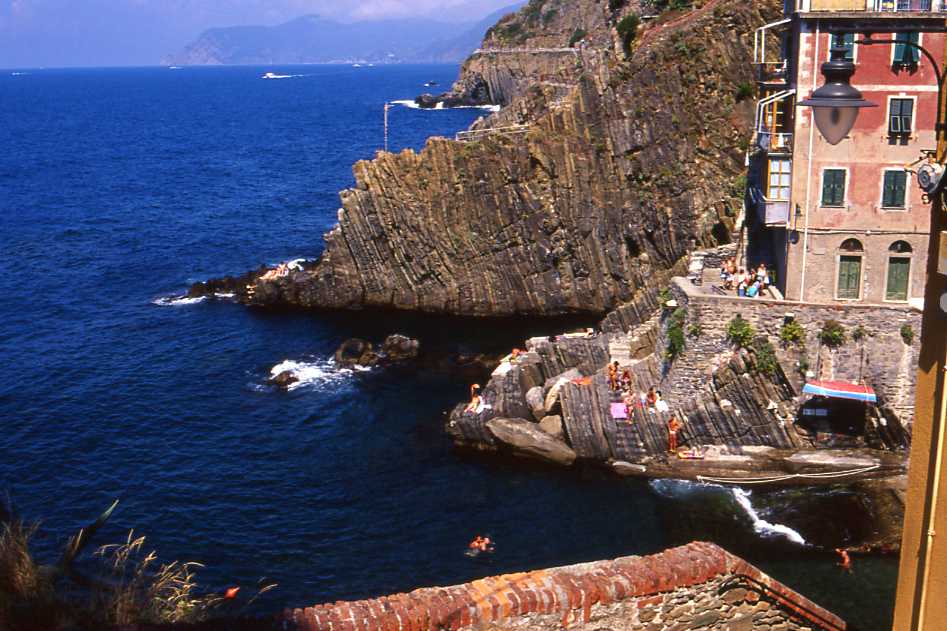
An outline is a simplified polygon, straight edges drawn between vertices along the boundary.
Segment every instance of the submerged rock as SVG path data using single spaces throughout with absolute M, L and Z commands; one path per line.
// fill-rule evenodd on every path
M 270 379 L 270 383 L 282 388 L 287 388 L 291 385 L 297 383 L 299 380 L 296 374 L 289 369 L 278 374 Z
M 513 450 L 516 454 L 562 465 L 571 466 L 575 460 L 576 454 L 566 443 L 551 436 L 543 430 L 536 424 L 524 419 L 502 418 L 493 418 L 486 423 L 487 429 L 494 438 L 502 444 Z
M 374 351 L 371 343 L 359 338 L 352 338 L 343 342 L 337 350 L 334 356 L 337 366 L 344 368 L 351 368 L 357 365 L 364 366 L 370 366 L 375 365 L 378 361 L 379 357 Z
M 412 360 L 417 358 L 420 350 L 420 341 L 401 334 L 394 334 L 387 337 L 382 344 L 381 353 L 387 361 L 396 362 Z

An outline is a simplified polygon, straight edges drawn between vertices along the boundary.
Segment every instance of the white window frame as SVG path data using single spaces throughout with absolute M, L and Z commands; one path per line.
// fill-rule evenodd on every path
M 882 301 L 887 303 L 900 304 L 906 304 L 910 302 L 912 297 L 912 277 L 914 269 L 914 251 L 912 246 L 912 253 L 894 253 L 889 250 L 886 251 L 884 281 L 883 285 Z M 904 259 L 908 259 L 907 294 L 905 300 L 891 300 L 887 298 L 887 294 L 889 273 L 890 261 L 895 258 Z
M 826 54 L 825 61 L 831 61 L 831 53 L 833 33 L 829 32 L 828 35 L 828 39 L 826 43 Z M 858 53 L 859 47 L 857 43 L 853 44 L 853 56 L 852 63 L 858 65 Z M 862 35 L 856 32 L 852 34 L 856 40 Z M 893 48 L 892 50 L 892 65 L 893 63 Z
M 891 100 L 893 99 L 914 101 L 911 105 L 911 132 L 906 136 L 913 140 L 917 129 L 917 95 L 908 94 L 901 92 L 897 94 L 889 94 L 885 112 L 885 138 L 891 138 L 893 134 L 890 132 L 891 124 Z M 904 136 L 902 132 L 899 136 Z
M 910 189 L 909 184 L 911 180 L 908 173 L 903 168 L 893 167 L 886 167 L 882 169 L 880 181 L 878 207 L 880 211 L 887 213 L 903 213 L 910 212 L 911 208 L 910 199 Z M 905 173 L 906 178 L 905 185 L 904 207 L 888 207 L 883 205 L 884 195 L 884 190 L 885 174 L 892 171 Z
M 821 209 L 836 210 L 847 210 L 850 208 L 849 203 L 850 177 L 849 167 L 840 166 L 823 166 L 820 171 L 820 181 L 818 191 L 818 207 Z M 844 181 L 844 191 L 842 205 L 838 206 L 829 206 L 823 205 L 822 201 L 824 188 L 824 178 L 826 170 L 840 170 L 845 172 Z
M 772 201 L 784 201 L 789 202 L 791 198 L 793 182 L 792 183 L 793 173 L 793 166 L 791 157 L 783 157 L 773 156 L 768 158 L 767 162 L 766 183 L 765 191 L 767 194 L 771 191 L 770 184 L 770 178 L 772 173 L 770 168 L 771 162 L 776 161 L 785 162 L 789 164 L 789 170 L 787 174 L 789 177 L 789 183 L 787 187 L 777 186 L 777 188 L 787 188 L 787 198 L 779 198 L 766 196 L 765 199 Z

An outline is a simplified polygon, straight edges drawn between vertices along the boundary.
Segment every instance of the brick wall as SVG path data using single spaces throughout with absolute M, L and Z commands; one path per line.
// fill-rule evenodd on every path
M 921 312 L 905 306 L 846 305 L 801 303 L 760 298 L 742 298 L 707 294 L 683 278 L 674 278 L 672 292 L 679 305 L 687 310 L 685 330 L 692 324 L 700 324 L 700 336 L 687 336 L 687 348 L 671 367 L 668 380 L 673 396 L 686 397 L 699 387 L 707 384 L 710 374 L 729 359 L 732 346 L 725 335 L 729 322 L 737 315 L 748 321 L 760 335 L 765 335 L 778 351 L 787 373 L 795 371 L 791 363 L 798 352 L 785 353 L 780 349 L 779 333 L 788 313 L 806 329 L 805 355 L 817 379 L 838 380 L 856 382 L 862 379 L 877 392 L 880 404 L 895 414 L 909 428 L 913 418 L 913 405 L 921 326 Z M 848 341 L 838 349 L 823 347 L 818 338 L 825 320 L 838 320 L 846 329 Z M 903 324 L 911 325 L 915 334 L 912 345 L 905 344 L 900 331 Z M 852 333 L 859 325 L 864 328 L 866 335 L 859 343 L 852 339 Z

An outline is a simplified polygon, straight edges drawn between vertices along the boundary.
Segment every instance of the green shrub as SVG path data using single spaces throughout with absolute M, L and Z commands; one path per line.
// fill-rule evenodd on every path
M 550 9 L 544 13 L 542 17 L 542 21 L 544 25 L 548 24 L 554 20 L 558 16 L 558 11 L 555 9 Z
M 794 345 L 805 346 L 805 331 L 801 324 L 794 320 L 790 320 L 782 325 L 779 335 L 784 346 Z
M 837 320 L 828 320 L 824 323 L 820 333 L 820 339 L 823 344 L 831 348 L 836 348 L 844 344 L 846 340 L 846 333 L 844 328 Z
M 702 326 L 698 323 L 693 323 L 688 326 L 688 336 L 695 338 L 699 338 L 702 333 Z
M 755 89 L 753 85 L 747 82 L 743 82 L 738 85 L 736 95 L 735 97 L 737 102 L 741 102 L 749 98 L 753 97 L 755 93 Z
M 738 347 L 743 348 L 748 348 L 755 337 L 755 331 L 751 324 L 745 320 L 740 315 L 736 315 L 729 323 L 727 329 L 727 338 Z
M 587 32 L 583 29 L 577 27 L 570 38 L 568 46 L 573 47 L 581 40 L 587 36 Z
M 665 304 L 673 298 L 668 288 L 662 288 L 658 293 L 658 300 L 662 308 L 667 308 Z
M 757 367 L 759 371 L 769 376 L 775 375 L 779 367 L 774 347 L 765 338 L 761 337 L 754 340 L 752 348 L 755 354 Z
M 807 357 L 802 357 L 798 360 L 797 365 L 798 371 L 801 376 L 805 377 L 810 367 L 810 363 Z
M 905 344 L 911 345 L 914 339 L 915 334 L 913 328 L 910 324 L 903 324 L 900 329 L 900 334 Z
M 667 336 L 667 343 L 665 355 L 667 359 L 672 360 L 681 354 L 685 347 L 685 339 L 683 326 L 686 319 L 686 309 L 679 307 L 672 312 L 668 321 Z
M 852 339 L 857 342 L 861 341 L 863 339 L 867 336 L 867 332 L 862 325 L 858 325 L 852 332 Z
M 623 48 L 627 54 L 630 50 L 631 46 L 637 35 L 638 28 L 640 24 L 640 19 L 637 13 L 630 13 L 621 19 L 616 26 L 616 30 L 621 39 Z

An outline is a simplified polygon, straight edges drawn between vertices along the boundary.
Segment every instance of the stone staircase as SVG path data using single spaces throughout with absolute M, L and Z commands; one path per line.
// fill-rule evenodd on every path
M 609 339 L 609 363 L 617 360 L 622 368 L 633 366 L 655 351 L 655 342 L 657 338 L 657 332 L 660 325 L 661 310 L 657 309 L 648 320 L 635 327 L 627 333 L 615 335 Z

